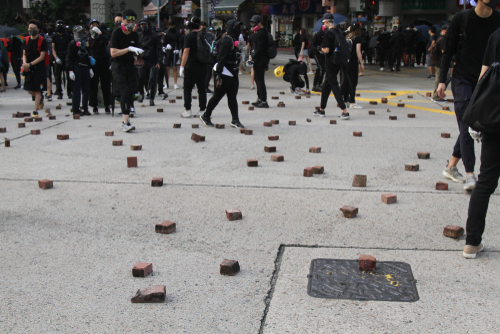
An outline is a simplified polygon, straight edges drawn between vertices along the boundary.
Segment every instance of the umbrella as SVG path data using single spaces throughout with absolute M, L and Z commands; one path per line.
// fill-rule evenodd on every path
M 18 29 L 6 26 L 0 26 L 0 38 L 7 38 L 11 36 L 18 36 L 22 34 L 23 33 L 19 30 Z
M 425 41 L 429 40 L 430 36 L 429 31 L 430 27 L 426 25 L 417 25 L 419 26 L 415 26 L 415 28 L 419 33 L 420 35 L 417 41 Z
M 371 38 L 369 42 L 369 48 L 373 48 L 377 47 L 378 36 L 375 36 Z
M 340 14 L 332 14 L 334 15 L 334 19 L 335 25 L 339 24 L 342 22 L 346 21 L 347 19 L 346 17 Z M 316 23 L 313 30 L 313 33 L 315 33 L 320 30 L 323 24 L 322 21 L 322 19 L 319 19 Z
M 426 25 L 430 27 L 431 25 L 432 27 L 433 23 L 426 19 L 421 18 L 416 20 L 413 23 L 414 26 L 422 25 Z
M 355 19 L 351 22 L 357 22 L 355 21 L 362 22 L 366 22 L 368 21 L 366 17 L 360 17 Z

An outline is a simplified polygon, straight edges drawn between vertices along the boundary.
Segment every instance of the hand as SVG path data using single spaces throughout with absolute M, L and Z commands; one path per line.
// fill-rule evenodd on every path
M 93 78 L 94 74 L 93 70 L 91 68 L 90 70 L 90 78 Z
M 221 88 L 222 84 L 222 78 L 220 74 L 216 74 L 215 78 L 216 88 Z
M 93 31 L 97 33 L 97 34 L 101 34 L 101 30 L 97 27 L 93 27 L 92 30 Z
M 437 90 L 438 95 L 442 98 L 444 99 L 446 96 L 445 92 L 446 86 L 444 83 L 439 83 Z
M 469 127 L 469 133 L 473 139 L 477 141 L 478 143 L 481 142 L 482 137 L 481 133 L 476 131 Z
M 178 54 L 179 52 L 179 50 L 174 50 L 173 52 L 174 54 Z
M 159 69 L 160 68 L 160 64 L 159 63 L 154 66 Z
M 166 53 L 167 52 L 167 48 L 165 47 L 162 48 L 163 53 Z
M 365 70 L 365 66 L 361 61 L 360 66 L 361 64 L 361 70 L 364 71 Z
M 166 50 L 171 50 L 172 48 L 173 47 L 169 44 L 168 43 L 166 47 L 168 49 Z
M 136 47 L 130 46 L 128 47 L 129 51 L 129 52 L 133 52 L 137 55 L 143 54 L 144 50 Z
M 58 57 L 56 57 L 56 63 L 61 65 L 62 64 L 62 60 Z
M 184 67 L 181 66 L 180 69 L 179 75 L 180 77 L 184 77 Z
M 29 71 L 30 69 L 30 64 L 28 63 L 23 63 L 22 68 L 24 69 L 22 70 Z
M 69 74 L 69 78 L 74 81 L 75 79 L 75 75 L 73 71 L 70 71 Z

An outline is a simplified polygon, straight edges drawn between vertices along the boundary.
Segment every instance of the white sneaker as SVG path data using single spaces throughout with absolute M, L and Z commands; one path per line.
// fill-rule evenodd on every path
M 164 84 L 163 89 L 168 89 L 169 88 L 166 84 L 165 86 Z
M 251 85 L 250 89 L 253 90 L 254 88 L 255 90 L 254 85 Z
M 135 118 L 136 114 L 135 108 L 132 107 L 130 111 L 130 116 L 131 114 L 133 118 L 134 116 Z
M 382 67 L 381 66 L 380 71 L 383 71 L 385 69 Z
M 191 118 L 192 116 L 191 110 L 187 110 L 181 114 L 181 117 L 187 118 Z
M 351 103 L 349 108 L 356 109 L 361 109 L 363 108 L 356 103 Z
M 239 74 L 240 75 L 244 74 L 240 71 Z
M 469 174 L 471 175 L 467 175 L 466 182 L 464 185 L 464 189 L 468 191 L 472 191 L 475 187 L 477 181 L 476 178 L 477 177 L 473 174 Z
M 446 167 L 447 168 L 443 171 L 443 175 L 447 178 L 450 179 L 455 182 L 461 183 L 465 183 L 467 181 L 466 180 L 463 175 L 459 172 L 456 166 L 450 168 Z
M 311 71 L 306 74 L 310 75 L 315 74 L 313 73 L 315 72 Z
M 124 132 L 129 132 L 136 129 L 135 128 L 135 127 L 130 124 L 130 122 L 126 122 L 128 123 L 123 123 L 122 127 Z
M 178 85 L 176 84 L 174 84 L 174 89 L 179 89 Z
M 199 116 L 203 115 L 205 111 L 200 110 L 198 113 L 198 117 Z

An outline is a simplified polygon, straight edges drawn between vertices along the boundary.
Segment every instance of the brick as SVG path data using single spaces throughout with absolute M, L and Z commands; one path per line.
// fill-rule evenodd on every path
M 199 124 L 192 124 L 192 128 L 199 128 Z
M 320 106 L 316 106 L 315 109 L 315 110 L 319 110 L 322 108 Z
M 337 124 L 337 121 L 333 119 L 331 119 L 330 122 L 330 124 Z
M 29 117 L 26 117 L 24 120 L 24 122 L 33 122 L 33 118 Z
M 67 107 L 68 106 L 71 106 L 72 104 L 72 102 L 66 102 Z
M 17 113 L 13 113 L 12 116 L 12 118 L 18 118 L 18 117 Z
M 395 92 L 391 92 L 391 96 L 395 96 L 398 94 Z
M 225 124 L 215 124 L 215 128 L 218 129 L 225 129 Z
M 107 131 L 106 133 L 105 131 L 105 136 L 114 136 L 114 131 Z
M 279 107 L 283 107 L 284 109 L 285 105 L 283 102 L 279 102 L 277 106 Z
M 417 155 L 419 159 L 430 159 L 430 153 L 426 152 L 417 152 Z
M 306 97 L 304 98 L 310 98 L 310 95 L 308 94 L 304 96 Z
M 38 181 L 39 187 L 39 188 L 44 189 L 44 190 L 53 188 L 53 182 L 52 180 L 44 179 Z
M 365 175 L 354 175 L 353 181 L 352 183 L 352 187 L 366 187 L 367 181 L 367 176 Z
M 240 210 L 238 209 L 228 209 L 230 210 L 225 210 L 226 216 L 229 221 L 240 220 L 242 219 L 242 214 Z
M 31 134 L 34 135 L 40 135 L 41 133 L 42 132 L 38 129 L 34 130 L 31 130 Z
M 18 123 L 18 128 L 25 128 L 26 124 L 24 123 Z
M 407 97 L 408 99 L 412 99 L 413 97 L 413 95 L 408 95 Z
M 376 258 L 370 255 L 365 255 L 363 254 L 359 256 L 358 264 L 359 270 L 366 271 L 366 270 L 371 271 L 375 270 L 376 268 Z
M 244 134 L 246 130 L 247 129 L 241 129 L 240 127 L 239 132 L 240 130 L 240 134 Z
M 358 212 L 358 208 L 350 206 L 344 206 L 340 209 L 343 213 L 345 218 L 353 218 L 357 216 Z
M 132 270 L 132 273 L 133 277 L 145 277 L 152 273 L 153 271 L 153 267 L 152 263 L 136 263 Z
M 304 169 L 303 174 L 304 177 L 312 177 L 314 173 L 313 170 L 313 168 L 309 167 L 308 167 Z
M 80 119 L 80 115 L 76 114 L 74 114 L 73 117 L 74 120 L 79 120 Z
M 157 108 L 157 112 L 162 113 L 163 112 L 163 108 Z
M 113 146 L 122 146 L 123 144 L 123 140 L 113 140 L 112 143 Z
M 407 117 L 410 118 L 414 118 L 417 116 L 414 114 L 407 114 Z
M 385 103 L 383 104 L 388 103 L 388 99 L 386 98 L 381 98 L 381 103 Z
M 258 160 L 254 159 L 247 159 L 247 166 L 250 167 L 258 167 Z
M 354 95 L 357 97 L 358 97 L 362 96 L 358 93 Z
M 432 97 L 432 93 L 428 92 L 426 93 L 426 97 Z
M 311 122 L 311 120 L 312 119 L 308 118 L 307 117 L 306 122 Z
M 446 106 L 442 107 L 442 110 L 446 110 L 446 111 L 450 110 L 450 108 Z
M 45 111 L 46 114 L 50 114 L 51 113 L 50 108 L 47 108 Z
M 157 233 L 166 234 L 170 234 L 176 231 L 176 223 L 174 222 L 168 221 L 164 221 L 155 225 L 155 232 Z
M 173 128 L 181 128 L 181 124 L 179 123 L 175 123 L 174 125 L 173 123 Z
M 278 100 L 280 98 L 277 96 L 272 96 L 273 101 L 274 100 Z
M 405 165 L 405 171 L 418 171 L 419 169 L 419 164 L 414 164 L 408 163 L 406 164 Z
M 368 114 L 371 115 L 375 115 L 375 111 L 369 111 Z
M 43 118 L 41 117 L 34 117 L 34 122 L 42 122 Z
M 22 113 L 22 117 L 21 115 L 20 118 L 25 117 L 31 117 L 31 113 L 27 112 L 26 113 Z
M 56 116 L 54 115 L 50 115 L 49 118 L 49 120 L 56 120 Z
M 441 137 L 444 138 L 450 138 L 450 133 L 441 133 Z
M 176 96 L 176 99 L 181 100 L 182 98 L 182 96 Z
M 280 95 L 285 95 L 285 92 L 279 92 Z
M 375 101 L 370 101 L 369 104 L 372 105 L 377 105 L 377 102 Z
M 142 104 L 141 106 L 142 108 L 146 107 L 146 105 Z
M 397 120 L 397 116 L 389 116 L 389 120 Z
M 353 132 L 353 136 L 358 137 L 362 137 L 362 132 Z
M 274 146 L 265 146 L 264 149 L 265 152 L 271 153 L 276 152 L 276 147 Z
M 160 303 L 165 301 L 166 295 L 166 287 L 163 285 L 159 285 L 157 286 L 151 287 L 138 290 L 136 294 L 131 300 L 132 303 Z
M 276 141 L 279 140 L 279 136 L 268 136 L 268 140 L 272 141 Z
M 296 125 L 296 121 L 289 121 L 289 125 L 291 126 Z
M 249 106 L 248 109 L 249 111 L 253 111 L 254 110 L 254 106 Z
M 381 197 L 382 202 L 384 202 L 386 204 L 393 204 L 397 202 L 397 196 L 393 194 L 389 193 L 390 194 L 382 194 Z
M 193 101 L 194 100 L 198 98 L 197 96 L 192 96 Z
M 263 125 L 265 127 L 271 127 L 272 125 L 272 123 L 270 122 L 264 122 Z
M 464 233 L 464 229 L 463 228 L 459 226 L 448 225 L 444 227 L 443 234 L 444 236 L 453 238 L 457 238 L 461 237 Z
M 435 186 L 435 189 L 438 190 L 444 191 L 448 190 L 448 184 L 443 182 L 437 182 Z
M 10 140 L 7 138 L 5 138 L 4 141 L 4 146 L 6 147 L 10 147 Z
M 271 120 L 271 122 L 274 126 L 275 125 L 279 124 L 279 120 Z
M 387 112 L 391 112 L 391 110 L 389 109 L 387 109 Z
M 0 133 L 5 133 L 7 131 L 5 127 L 4 128 L 0 128 Z
M 57 104 L 56 108 L 55 106 L 56 110 L 61 110 L 62 107 L 60 103 L 58 106 Z
M 174 99 L 169 99 L 169 103 L 176 103 L 176 100 Z
M 447 99 L 448 104 L 449 103 L 453 103 L 454 101 L 454 99 Z
M 295 96 L 295 99 L 301 99 L 301 96 Z
M 220 274 L 223 275 L 234 276 L 240 271 L 240 267 L 238 261 L 234 260 L 232 260 L 224 259 L 220 264 Z
M 201 136 L 194 133 L 192 133 L 191 141 L 192 140 L 196 142 L 205 141 L 205 136 Z
M 312 167 L 313 171 L 313 174 L 323 174 L 324 172 L 324 167 L 322 166 L 314 166 Z
M 405 107 L 405 104 L 403 103 L 399 103 L 398 102 L 397 107 Z
M 68 140 L 69 138 L 69 134 L 61 134 L 57 135 L 57 140 Z
M 132 145 L 130 146 L 131 150 L 135 151 L 140 150 L 142 150 L 142 145 Z
M 245 129 L 244 134 L 247 135 L 253 135 L 253 130 L 249 130 Z
M 137 157 L 127 157 L 127 167 L 130 168 L 134 168 L 138 167 L 137 161 Z
M 151 182 L 151 186 L 154 187 L 159 187 L 163 186 L 163 178 L 161 177 L 153 177 L 152 181 Z
M 321 153 L 321 147 L 310 147 L 309 150 L 310 153 Z
M 284 157 L 283 155 L 279 155 L 275 154 L 277 155 L 271 155 L 271 161 L 280 162 L 284 161 Z
M 243 105 L 247 105 L 251 102 L 247 101 L 242 101 L 242 102 Z

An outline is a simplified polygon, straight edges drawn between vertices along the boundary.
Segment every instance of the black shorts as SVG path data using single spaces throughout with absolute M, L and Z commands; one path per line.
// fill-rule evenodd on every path
M 47 78 L 46 73 L 46 68 L 44 62 L 42 62 L 31 68 L 31 70 L 27 72 L 22 72 L 25 73 L 25 77 L 24 90 L 37 92 L 40 91 L 46 91 Z
M 178 66 L 177 62 L 179 58 L 179 53 L 175 54 L 174 54 L 173 50 L 169 50 L 165 55 L 165 66 L 169 67 Z
M 405 53 L 410 55 L 412 54 L 416 54 L 416 46 L 414 45 L 412 46 L 407 46 L 405 49 Z

